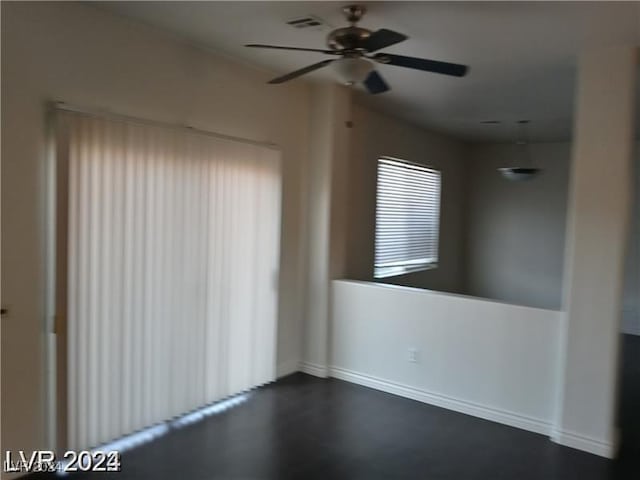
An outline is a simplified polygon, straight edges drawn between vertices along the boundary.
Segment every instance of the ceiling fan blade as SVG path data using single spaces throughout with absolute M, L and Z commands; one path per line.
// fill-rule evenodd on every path
M 380 29 L 373 33 L 363 42 L 362 47 L 366 49 L 369 52 L 373 52 L 401 42 L 409 38 L 405 35 L 388 29 Z
M 327 54 L 338 54 L 336 51 L 332 50 L 307 48 L 295 47 L 282 46 L 259 44 L 246 44 L 245 47 L 256 48 L 276 49 L 285 50 L 300 51 L 315 52 Z
M 287 74 L 273 79 L 267 83 L 273 84 L 277 84 L 282 83 L 300 76 L 313 71 L 321 68 L 329 64 L 335 60 L 333 59 L 328 59 L 311 65 Z
M 375 61 L 386 64 L 442 74 L 460 77 L 465 76 L 469 68 L 464 65 L 418 58 L 398 55 L 378 53 L 372 57 Z
M 385 92 L 391 89 L 378 72 L 374 70 L 367 77 L 363 82 L 366 88 L 370 94 L 376 94 Z

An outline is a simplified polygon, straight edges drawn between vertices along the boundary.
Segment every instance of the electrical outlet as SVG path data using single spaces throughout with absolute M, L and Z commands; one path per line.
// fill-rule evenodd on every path
M 412 363 L 418 363 L 418 349 L 411 346 L 408 350 L 407 355 L 407 360 Z

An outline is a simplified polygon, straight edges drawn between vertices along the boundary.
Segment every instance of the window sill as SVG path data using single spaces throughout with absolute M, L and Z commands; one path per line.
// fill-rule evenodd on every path
M 401 276 L 422 271 L 432 270 L 438 267 L 438 263 L 433 263 L 431 264 L 412 267 L 406 267 L 401 269 L 385 272 L 374 274 L 374 279 L 382 279 Z

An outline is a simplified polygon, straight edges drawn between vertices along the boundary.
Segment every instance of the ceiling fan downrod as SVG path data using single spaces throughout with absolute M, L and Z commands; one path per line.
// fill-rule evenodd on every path
M 354 5 L 345 6 L 342 10 L 350 26 L 336 29 L 329 33 L 327 37 L 327 45 L 330 49 L 343 52 L 349 56 L 361 56 L 367 51 L 362 46 L 366 40 L 371 36 L 371 31 L 356 25 L 361 19 L 366 12 L 366 8 L 361 5 L 354 4 Z
M 353 4 L 351 5 L 345 6 L 342 10 L 346 17 L 347 21 L 353 25 L 357 23 L 367 11 L 363 5 Z

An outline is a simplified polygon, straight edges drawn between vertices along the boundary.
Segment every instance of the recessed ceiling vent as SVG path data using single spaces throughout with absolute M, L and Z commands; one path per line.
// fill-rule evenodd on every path
M 298 29 L 309 28 L 320 29 L 326 26 L 326 23 L 321 19 L 313 15 L 307 15 L 305 16 L 297 17 L 293 19 L 287 21 L 286 23 L 291 26 Z

